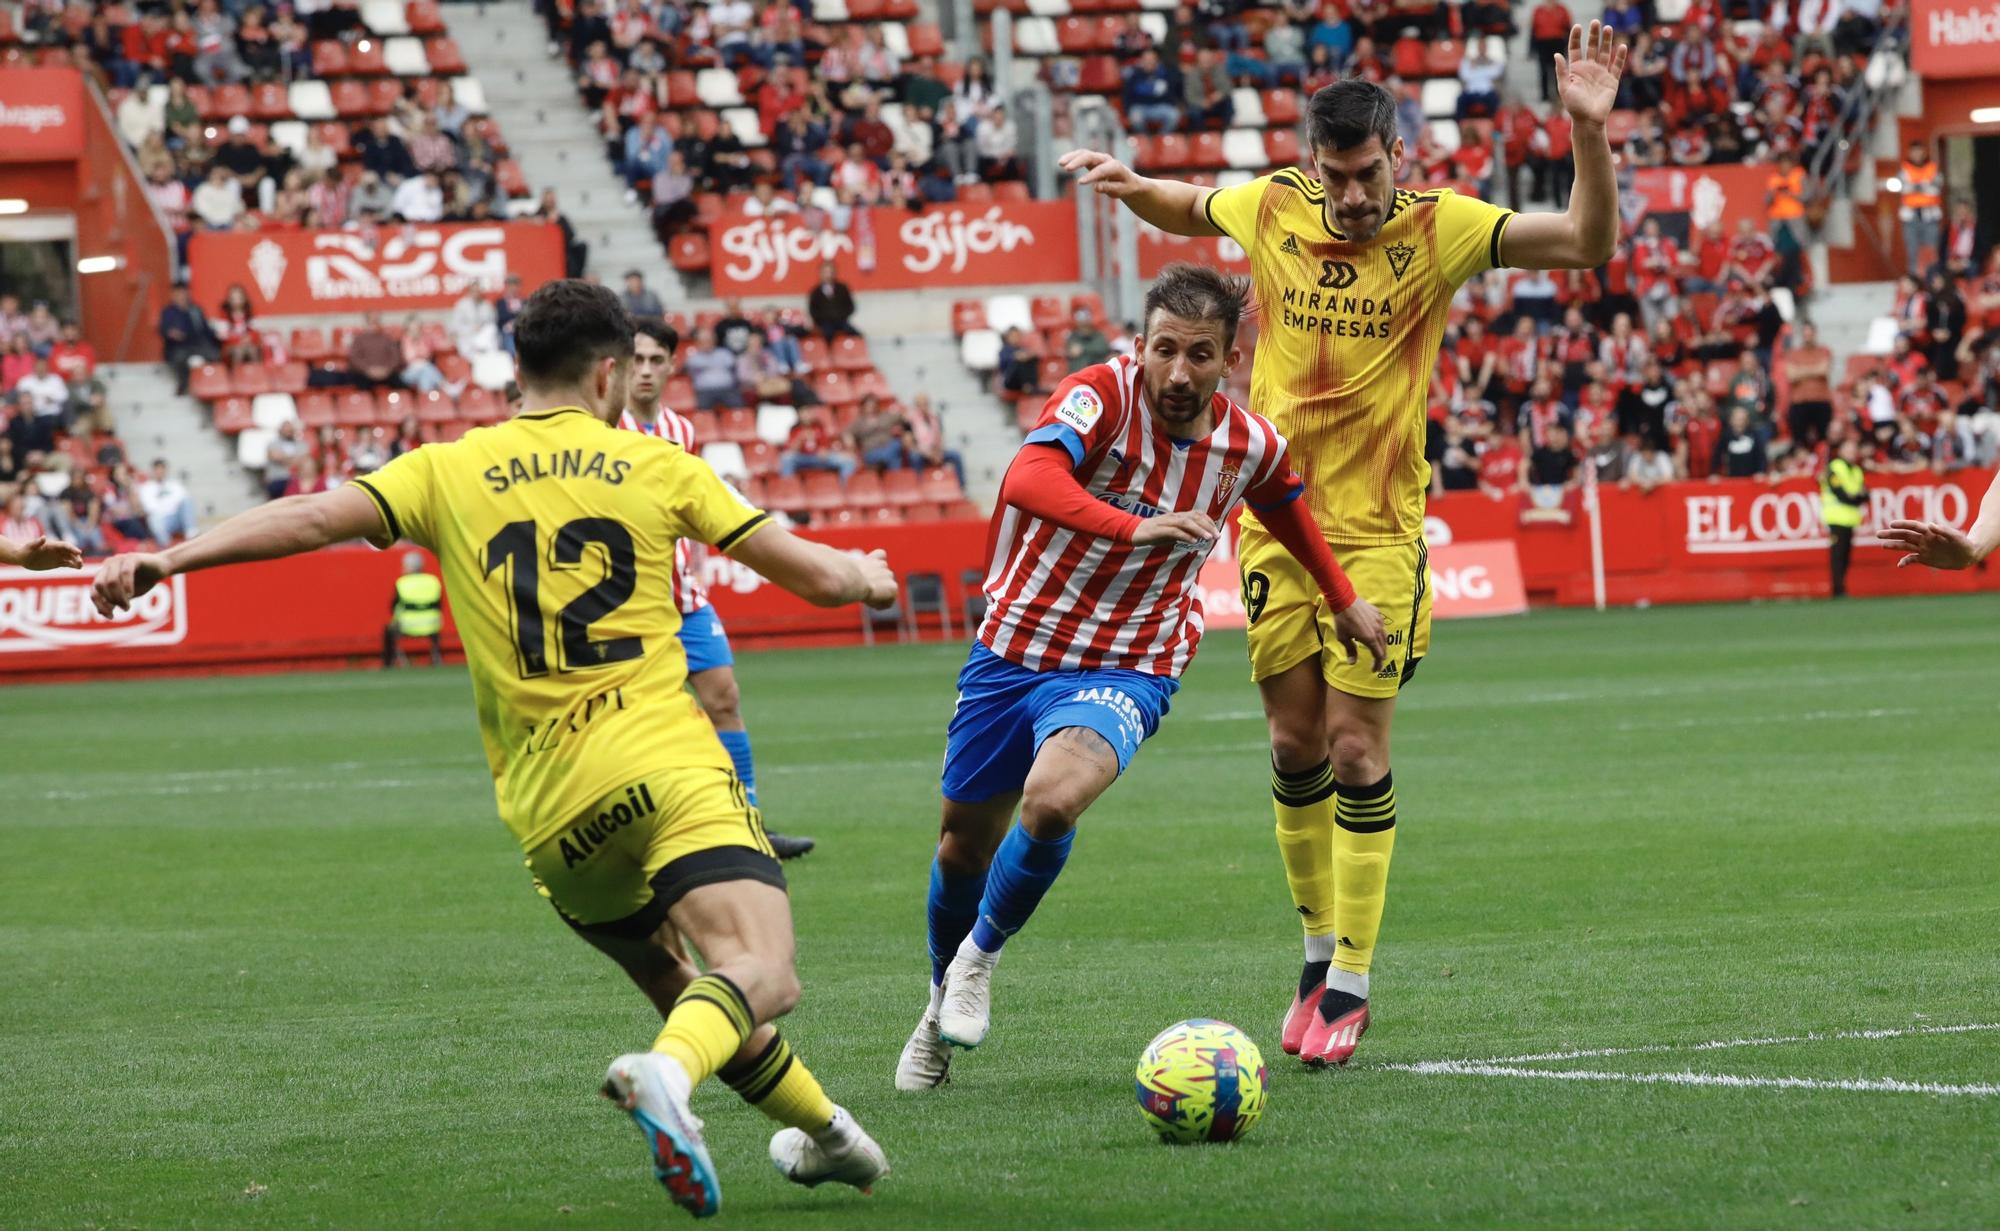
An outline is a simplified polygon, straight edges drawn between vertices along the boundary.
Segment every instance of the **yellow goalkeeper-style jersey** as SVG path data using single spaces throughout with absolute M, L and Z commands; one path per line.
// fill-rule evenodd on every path
M 1251 408 L 1270 419 L 1291 443 L 1317 522 L 1332 544 L 1382 546 L 1410 542 L 1421 533 L 1430 470 L 1424 454 L 1428 394 L 1453 296 L 1470 276 L 1500 265 L 1502 237 L 1513 212 L 1443 189 L 1420 192 L 1398 190 L 1379 233 L 1363 245 L 1331 228 L 1322 184 L 1295 168 L 1209 193 L 1204 204 L 1210 222 L 1243 247 L 1249 256 L 1259 311 L 1251 390 Z
M 701 460 L 657 436 L 614 429 L 579 407 L 528 413 L 450 443 L 424 446 L 355 481 L 379 506 L 386 528 L 378 547 L 404 537 L 437 553 L 469 664 L 478 719 L 502 818 L 526 849 L 537 846 L 617 788 L 659 768 L 732 765 L 713 728 L 685 688 L 686 666 L 673 587 L 676 541 L 685 537 L 727 550 L 769 522 L 768 515 L 746 504 Z

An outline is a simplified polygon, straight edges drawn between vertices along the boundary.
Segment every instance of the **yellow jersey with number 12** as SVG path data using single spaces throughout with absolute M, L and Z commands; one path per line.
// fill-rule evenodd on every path
M 1448 190 L 1396 191 L 1388 216 L 1374 239 L 1357 244 L 1329 226 L 1323 185 L 1294 168 L 1210 193 L 1204 201 L 1208 219 L 1248 253 L 1259 312 L 1250 403 L 1290 440 L 1315 519 L 1332 544 L 1378 546 L 1410 542 L 1420 535 L 1430 471 L 1424 453 L 1428 393 L 1453 297 L 1468 277 L 1499 265 L 1501 240 L 1512 212 Z
M 451 607 L 468 659 L 482 738 L 493 776 L 500 815 L 525 848 L 532 849 L 619 787 L 657 768 L 732 765 L 712 727 L 685 689 L 686 667 L 672 585 L 677 541 L 685 537 L 727 550 L 768 523 L 768 515 L 746 504 L 704 462 L 661 438 L 612 428 L 579 407 L 528 414 L 405 454 L 354 483 L 374 499 L 387 527 L 378 547 L 402 538 L 432 549 L 441 563 Z

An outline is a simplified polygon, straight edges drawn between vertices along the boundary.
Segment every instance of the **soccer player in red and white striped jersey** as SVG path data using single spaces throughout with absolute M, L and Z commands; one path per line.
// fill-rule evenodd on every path
M 707 558 L 706 546 L 683 539 L 677 543 L 673 587 L 682 622 L 679 637 L 686 653 L 689 684 L 729 753 L 751 804 L 758 803 L 751 741 L 741 714 L 740 693 L 733 671 L 733 654 L 725 630 L 710 601 L 701 574 Z M 673 327 L 656 318 L 639 318 L 635 323 L 634 356 L 625 409 L 619 426 L 666 439 L 695 454 L 699 448 L 693 421 L 661 403 L 665 383 L 673 373 L 679 338 Z M 781 859 L 793 859 L 814 849 L 814 839 L 767 831 L 774 853 Z
M 929 942 L 934 970 L 928 1005 L 899 1062 L 895 1084 L 906 1091 L 929 1088 L 944 1080 L 952 1046 L 975 1047 L 990 1026 L 990 978 L 1005 939 L 1024 924 L 1066 861 L 1078 817 L 1129 765 L 1141 742 L 1154 733 L 1202 636 L 1203 614 L 1195 578 L 1232 510 L 1247 502 L 1316 580 L 1350 654 L 1365 644 L 1379 665 L 1388 655 L 1381 616 L 1356 596 L 1308 512 L 1282 436 L 1267 422 L 1217 391 L 1241 353 L 1234 343 L 1248 285 L 1202 266 L 1174 265 L 1163 272 L 1148 293 L 1138 355 L 1087 368 L 1061 383 L 1008 471 L 990 534 L 986 616 L 959 680 L 959 701 L 949 728 L 943 782 L 943 823 L 929 890 Z

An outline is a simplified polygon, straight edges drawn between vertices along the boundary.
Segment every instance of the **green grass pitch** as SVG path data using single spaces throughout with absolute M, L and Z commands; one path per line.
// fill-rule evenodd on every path
M 889 1076 L 924 994 L 923 897 L 957 645 L 747 655 L 739 666 L 771 825 L 823 841 L 792 873 L 806 998 L 785 1029 L 825 1083 L 883 1142 L 896 1169 L 873 1196 L 787 1186 L 764 1156 L 771 1126 L 716 1084 L 697 1095 L 725 1187 L 721 1226 L 811 1228 L 1382 1227 L 1971 1228 L 2000 1226 L 2000 998 L 1994 981 L 2000 920 L 2000 601 L 1977 598 L 1578 613 L 1446 625 L 1402 707 L 1395 757 L 1403 821 L 1376 981 L 1377 1022 L 1351 1070 L 1313 1074 L 1277 1053 L 1275 1025 L 1299 964 L 1297 931 L 1272 841 L 1264 741 L 1238 635 L 1214 635 L 1158 737 L 1085 821 L 1067 874 L 999 967 L 994 1034 L 939 1092 L 900 1096 Z M 657 1030 L 646 1003 L 536 899 L 492 804 L 461 671 L 404 671 L 0 690 L 0 987 L 0 1228 L 633 1228 L 682 1222 L 648 1177 L 635 1130 L 593 1094 L 607 1061 Z M 1148 1138 L 1132 1100 L 1133 1062 L 1154 1031 L 1200 1014 L 1233 1020 L 1266 1047 L 1272 1093 L 1264 1120 L 1237 1146 L 1169 1149 Z M 1468 1069 L 1421 1065 L 1572 1051 L 1610 1053 Z

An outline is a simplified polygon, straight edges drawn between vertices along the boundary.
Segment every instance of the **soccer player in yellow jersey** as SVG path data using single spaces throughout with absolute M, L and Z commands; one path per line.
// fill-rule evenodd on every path
M 1397 660 L 1381 670 L 1348 661 L 1332 635 L 1332 618 L 1311 582 L 1250 514 L 1243 517 L 1240 553 L 1253 677 L 1260 688 L 1272 744 L 1278 845 L 1305 934 L 1305 965 L 1282 1032 L 1283 1049 L 1311 1063 L 1346 1063 L 1368 1022 L 1369 969 L 1380 926 L 1396 813 L 1389 754 L 1394 700 L 1429 647 L 1431 600 L 1422 523 L 1429 470 L 1424 454 L 1427 395 L 1453 296 L 1466 279 L 1489 268 L 1594 268 L 1611 258 L 1618 234 L 1616 187 L 1606 127 L 1627 53 L 1596 21 L 1572 29 L 1567 54 L 1555 57 L 1562 99 L 1574 123 L 1575 184 L 1566 213 L 1518 214 L 1446 189 L 1412 192 L 1394 186 L 1404 155 L 1391 94 L 1372 82 L 1342 81 L 1317 91 L 1308 106 L 1308 146 L 1315 176 L 1294 167 L 1224 190 L 1143 177 L 1101 152 L 1073 151 L 1060 164 L 1162 231 L 1191 236 L 1229 235 L 1249 253 L 1260 316 L 1250 402 L 1292 442 L 1317 520 L 1362 597 L 1380 609 Z
M 661 1009 L 667 1020 L 651 1051 L 615 1059 L 604 1088 L 641 1127 L 657 1177 L 676 1203 L 701 1216 L 719 1208 L 720 1188 L 688 1096 L 711 1073 L 781 1124 L 770 1154 L 788 1178 L 810 1185 L 833 1179 L 865 1188 L 888 1170 L 882 1151 L 826 1093 L 770 1025 L 799 999 L 789 898 L 761 822 L 712 727 L 689 693 L 671 581 L 677 539 L 704 541 L 819 606 L 893 603 L 897 582 L 879 554 L 860 558 L 795 537 L 731 492 L 709 466 L 674 443 L 612 426 L 626 405 L 635 326 L 611 291 L 576 280 L 540 287 L 516 319 L 517 360 L 525 407 L 509 422 L 411 452 L 339 490 L 268 503 L 163 553 L 116 556 L 100 568 L 93 598 L 106 615 L 175 573 L 295 554 L 358 537 L 384 547 L 403 537 L 438 554 L 473 678 L 475 704 L 501 816 L 520 842 L 537 888 L 583 938 L 618 962 Z M 711 969 L 701 976 L 679 963 L 671 943 L 676 929 L 700 949 Z

